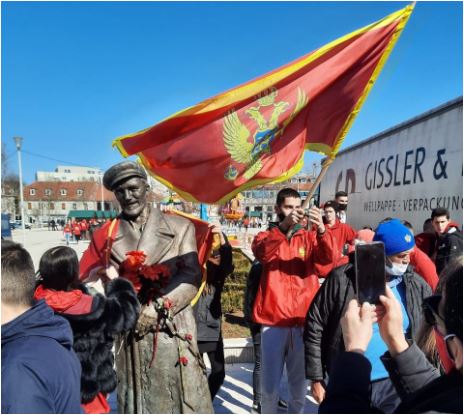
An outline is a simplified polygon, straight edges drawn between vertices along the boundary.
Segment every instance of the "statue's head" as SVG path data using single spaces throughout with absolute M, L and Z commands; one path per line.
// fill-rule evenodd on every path
M 146 205 L 147 194 L 149 187 L 147 183 L 147 176 L 144 170 L 138 163 L 131 161 L 124 161 L 113 166 L 106 171 L 103 178 L 103 185 L 109 190 L 113 191 L 121 207 L 123 214 L 130 219 L 135 219 L 141 214 Z

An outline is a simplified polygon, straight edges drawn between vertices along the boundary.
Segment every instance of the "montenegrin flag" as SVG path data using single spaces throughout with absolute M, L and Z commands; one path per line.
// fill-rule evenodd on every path
M 320 152 L 333 159 L 408 20 L 413 8 L 413 3 L 379 21 L 344 36 L 272 72 L 175 114 L 148 129 L 116 139 L 113 143 L 125 157 L 137 154 L 145 167 L 155 178 L 175 191 L 186 200 L 215 204 L 224 203 L 240 191 L 261 184 L 286 180 L 302 168 L 305 149 Z

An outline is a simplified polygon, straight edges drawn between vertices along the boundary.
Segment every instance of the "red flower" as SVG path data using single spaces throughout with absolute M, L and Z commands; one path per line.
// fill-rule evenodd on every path
M 156 267 L 157 266 L 151 265 L 152 266 L 147 265 L 143 265 L 140 269 L 140 274 L 144 277 L 152 281 L 158 281 L 160 277 L 159 273 Z
M 188 332 L 185 336 L 186 340 L 191 341 L 193 338 L 194 337 L 190 334 Z
M 181 356 L 178 361 L 178 362 L 184 366 L 186 366 L 188 363 L 188 358 L 184 356 Z
M 125 272 L 122 276 L 126 279 L 130 281 L 133 285 L 136 292 L 138 293 L 141 288 L 142 284 L 139 277 L 137 272 Z
M 168 310 L 172 308 L 173 304 L 173 302 L 168 298 L 164 298 L 163 306 L 165 310 Z
M 127 253 L 126 254 L 127 258 L 126 259 L 123 264 L 124 264 L 124 269 L 129 272 L 132 271 L 137 271 L 144 263 L 146 259 L 146 254 L 142 251 L 131 251 Z

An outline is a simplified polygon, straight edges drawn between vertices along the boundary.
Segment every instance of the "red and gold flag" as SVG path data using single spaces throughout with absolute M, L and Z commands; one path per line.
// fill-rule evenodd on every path
M 376 22 L 342 37 L 290 63 L 259 78 L 182 111 L 143 131 L 116 139 L 114 143 L 124 156 L 138 154 L 142 163 L 155 178 L 180 194 L 186 200 L 208 203 L 223 203 L 242 190 L 266 183 L 286 180 L 302 168 L 305 149 L 320 152 L 333 159 L 411 14 L 414 5 L 410 5 Z

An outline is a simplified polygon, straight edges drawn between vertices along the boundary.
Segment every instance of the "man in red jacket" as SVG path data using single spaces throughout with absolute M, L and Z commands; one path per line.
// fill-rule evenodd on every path
M 334 268 L 344 263 L 347 263 L 346 257 L 348 253 L 349 249 L 348 245 L 353 245 L 356 237 L 356 233 L 350 225 L 341 222 L 336 213 L 339 211 L 339 204 L 335 201 L 332 200 L 325 203 L 324 210 L 326 228 L 331 234 L 333 238 L 334 248 Z
M 253 320 L 262 325 L 261 334 L 261 344 L 262 396 L 261 407 L 262 413 L 277 413 L 277 405 L 279 397 L 279 389 L 284 363 L 287 370 L 289 390 L 288 413 L 303 413 L 306 393 L 308 384 L 304 372 L 304 358 L 303 329 L 308 308 L 319 287 L 318 274 L 327 274 L 327 267 L 332 267 L 333 249 L 332 237 L 325 229 L 320 211 L 316 206 L 309 211 L 309 220 L 317 230 L 306 230 L 301 226 L 304 216 L 299 193 L 295 189 L 286 188 L 279 191 L 275 209 L 280 222 L 271 225 L 268 231 L 260 232 L 253 241 L 252 248 L 255 257 L 264 267 L 253 309 Z

